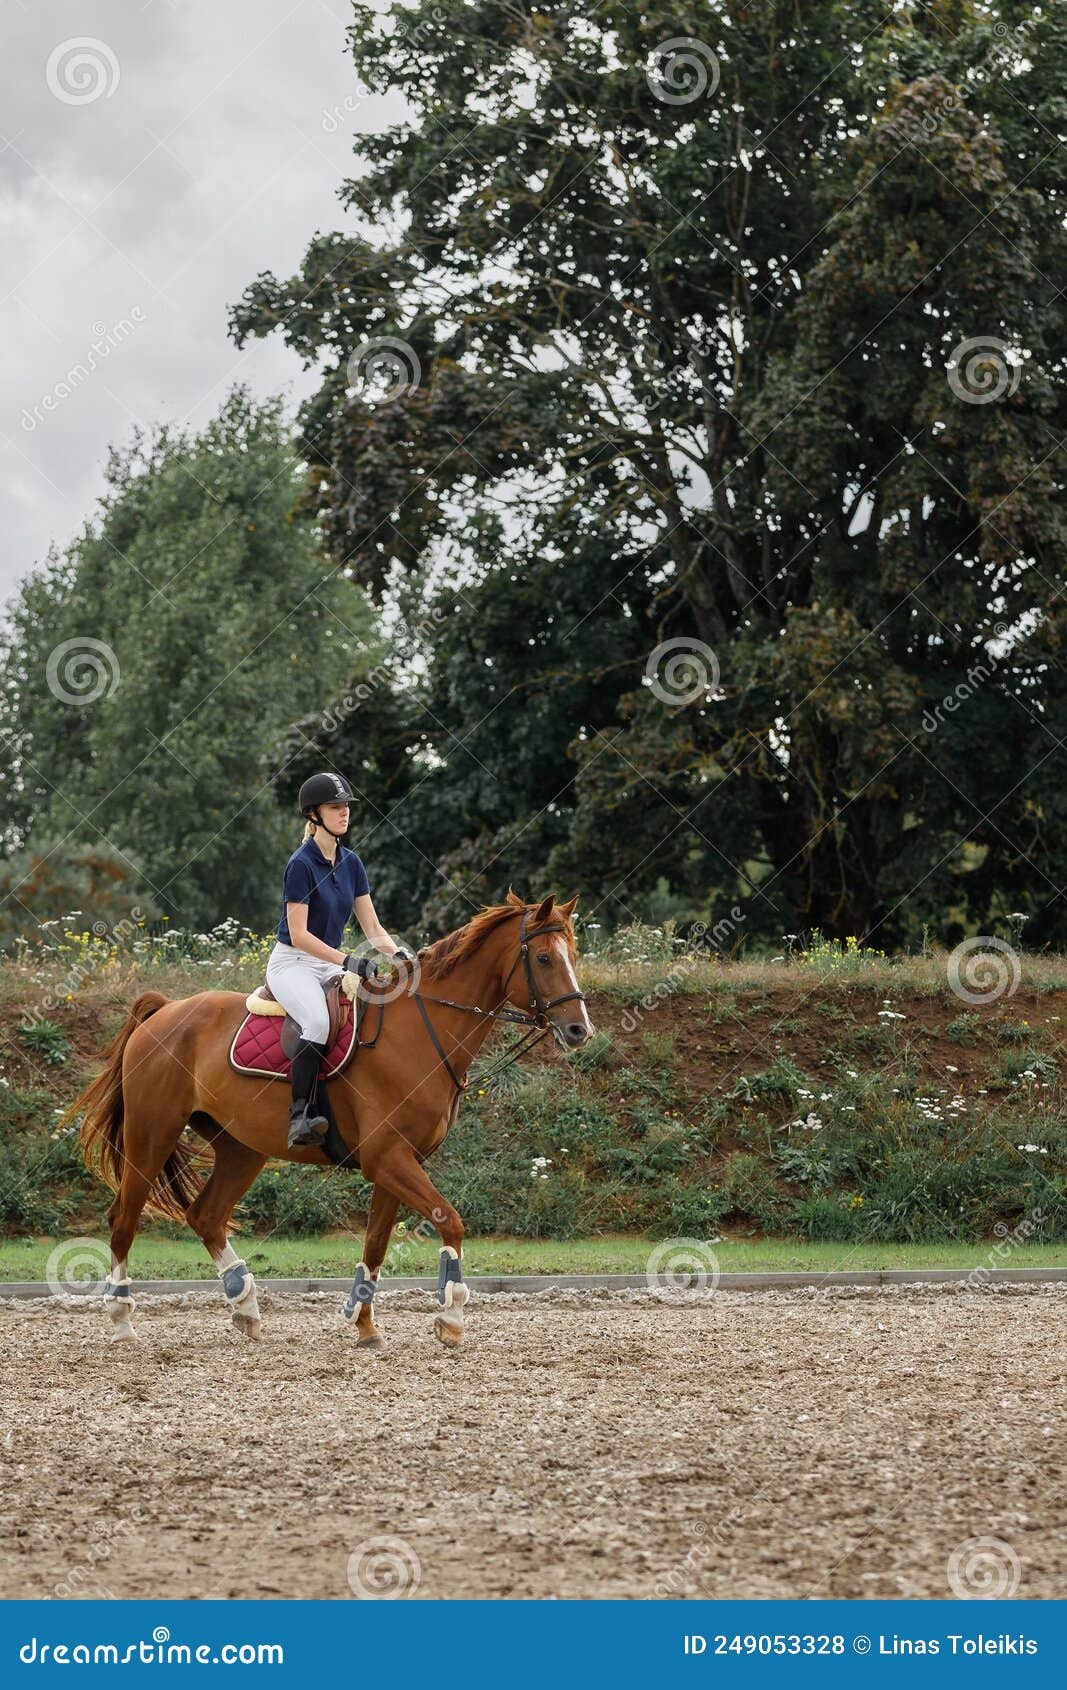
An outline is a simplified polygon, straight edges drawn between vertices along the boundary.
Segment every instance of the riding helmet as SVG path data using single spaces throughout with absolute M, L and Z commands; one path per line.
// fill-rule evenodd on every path
M 313 775 L 303 782 L 299 790 L 298 805 L 301 812 L 306 818 L 310 810 L 321 804 L 353 801 L 355 796 L 352 788 L 347 779 L 334 773 L 322 772 Z

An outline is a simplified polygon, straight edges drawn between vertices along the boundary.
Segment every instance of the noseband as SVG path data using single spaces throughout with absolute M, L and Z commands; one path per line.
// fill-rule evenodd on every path
M 547 1019 L 548 1011 L 563 1003 L 574 1001 L 586 1002 L 586 995 L 578 990 L 545 1000 L 537 985 L 529 952 L 529 940 L 550 933 L 564 933 L 561 923 L 549 923 L 535 929 L 528 929 L 529 912 L 524 909 L 521 921 L 519 951 L 504 981 L 504 1000 L 513 974 L 521 961 L 524 970 L 531 1014 L 505 1007 L 489 1010 L 434 996 L 426 996 L 412 986 L 410 994 L 415 1000 L 437 1053 L 458 1093 L 466 1089 L 469 1081 L 459 1079 L 447 1054 L 442 1047 L 425 1006 L 425 1000 L 473 1014 L 529 1027 L 532 1031 L 512 1045 L 502 1058 L 481 1076 L 481 1083 L 491 1082 L 521 1054 L 545 1037 L 550 1030 Z

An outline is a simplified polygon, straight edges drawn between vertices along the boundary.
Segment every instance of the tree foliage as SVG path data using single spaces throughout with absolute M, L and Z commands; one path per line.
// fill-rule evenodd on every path
M 743 896 L 753 932 L 802 923 L 896 939 L 949 909 L 979 921 L 1008 902 L 1038 910 L 1044 933 L 1062 932 L 1060 760 L 1064 385 L 1063 10 L 957 1 L 887 10 L 873 0 L 668 5 L 435 1 L 359 14 L 350 38 L 360 81 L 404 96 L 405 121 L 356 142 L 359 166 L 343 197 L 367 234 L 316 236 L 296 277 L 259 276 L 233 314 L 237 339 L 279 331 L 323 377 L 302 419 L 312 498 L 332 550 L 376 596 L 432 576 L 441 552 L 463 557 L 466 607 L 427 648 L 434 713 L 421 729 L 438 761 L 408 813 L 418 837 L 448 842 L 442 863 L 497 891 L 497 865 L 552 862 L 621 915 L 666 877 L 683 900 Z M 698 686 L 679 704 L 644 683 L 645 659 L 668 638 L 690 643 Z M 384 360 L 394 378 L 387 392 L 370 375 Z
M 126 902 L 188 926 L 205 927 L 227 917 L 264 928 L 278 918 L 281 870 L 303 827 L 280 782 L 304 777 L 319 754 L 312 735 L 291 725 L 372 660 L 379 646 L 365 596 L 322 555 L 314 522 L 297 508 L 303 479 L 280 409 L 236 393 L 198 436 L 163 431 L 112 455 L 102 507 L 75 545 L 27 578 L 14 603 L 0 658 L 0 738 L 5 764 L 2 835 L 25 869 L 4 887 L 11 925 L 54 917 L 56 896 L 69 890 L 90 919 L 116 917 L 116 873 Z

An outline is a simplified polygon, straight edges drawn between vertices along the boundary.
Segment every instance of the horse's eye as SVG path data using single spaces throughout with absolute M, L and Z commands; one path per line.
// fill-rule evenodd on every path
M 548 965 L 551 960 L 550 955 L 546 953 L 541 953 L 537 959 L 538 963 L 544 965 Z

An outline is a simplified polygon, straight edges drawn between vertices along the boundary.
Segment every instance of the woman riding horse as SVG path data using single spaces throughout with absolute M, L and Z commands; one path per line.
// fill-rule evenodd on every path
M 306 822 L 303 844 L 290 856 L 284 873 L 282 914 L 277 931 L 277 941 L 267 963 L 266 980 L 274 997 L 299 1024 L 301 1036 L 291 1063 L 292 1096 L 288 1148 L 322 1145 L 329 1122 L 315 1107 L 318 1073 L 327 1049 L 329 1018 L 324 986 L 341 969 L 366 978 L 376 972 L 374 963 L 343 952 L 340 947 L 345 927 L 353 912 L 369 942 L 380 952 L 397 960 L 412 960 L 412 953 L 392 939 L 380 922 L 370 896 L 368 876 L 360 856 L 339 842 L 349 829 L 352 788 L 344 777 L 323 771 L 303 781 L 297 802 Z

